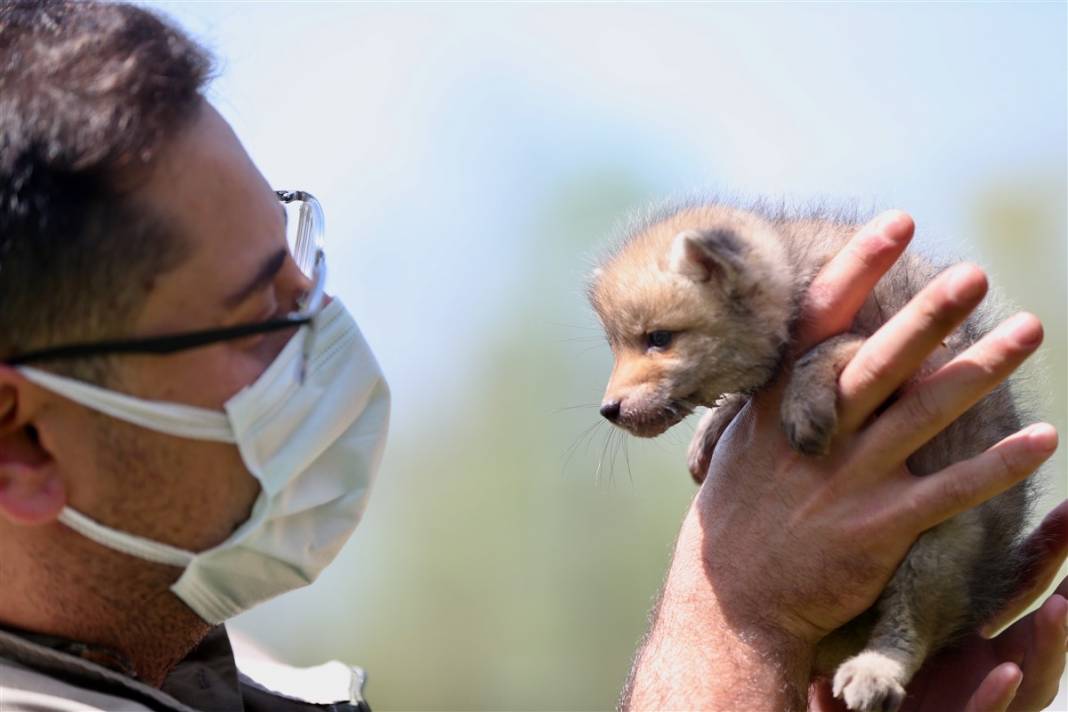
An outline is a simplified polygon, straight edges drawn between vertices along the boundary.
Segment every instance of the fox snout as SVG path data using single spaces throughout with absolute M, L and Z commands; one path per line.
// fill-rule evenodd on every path
M 609 421 L 635 435 L 641 437 L 655 437 L 670 428 L 692 412 L 692 405 L 681 401 L 663 397 L 656 393 L 640 393 L 618 399 L 607 399 L 602 402 L 599 413 Z
M 673 398 L 670 379 L 645 358 L 623 358 L 616 362 L 600 408 L 600 414 L 609 421 L 639 437 L 655 437 L 674 425 L 691 412 L 692 405 Z
M 617 400 L 613 400 L 603 402 L 600 408 L 600 414 L 608 420 L 613 423 L 617 421 L 620 415 L 621 409 L 621 401 Z

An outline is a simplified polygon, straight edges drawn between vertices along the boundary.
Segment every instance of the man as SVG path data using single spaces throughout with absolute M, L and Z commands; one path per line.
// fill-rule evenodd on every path
M 317 204 L 306 193 L 273 193 L 218 113 L 201 96 L 209 64 L 203 52 L 176 30 L 134 6 L 36 1 L 0 6 L 0 266 L 0 541 L 0 708 L 7 709 L 297 709 L 363 707 L 356 675 L 343 675 L 343 694 L 300 701 L 273 679 L 261 685 L 237 672 L 222 621 L 263 600 L 313 580 L 355 526 L 380 453 L 389 399 L 376 365 L 343 308 L 320 293 L 326 257 L 315 249 Z M 1051 452 L 1056 438 L 1048 426 L 1012 441 L 990 456 L 906 489 L 894 468 L 881 469 L 882 481 L 843 482 L 835 465 L 803 461 L 778 449 L 772 390 L 738 421 L 712 466 L 719 472 L 748 470 L 746 478 L 709 477 L 686 521 L 656 620 L 633 672 L 627 703 L 636 708 L 782 709 L 797 702 L 807 683 L 806 661 L 815 638 L 869 605 L 912 540 L 923 528 L 1020 480 Z M 909 373 L 946 328 L 978 301 L 975 288 L 955 297 L 942 285 L 933 286 L 902 319 L 876 336 L 843 377 L 846 411 L 859 421 Z M 862 233 L 823 275 L 808 309 L 810 344 L 842 328 L 879 275 L 903 248 L 911 228 L 899 216 Z M 1064 617 L 1064 599 L 1054 596 L 1017 637 L 1034 653 L 998 668 L 966 651 L 953 657 L 969 675 L 948 695 L 947 709 L 1008 699 L 1013 684 L 1035 682 L 1025 707 L 1055 689 L 1064 649 L 1052 654 L 1050 609 Z M 984 378 L 950 379 L 934 395 L 945 408 L 917 418 L 917 430 L 932 429 L 1013 369 L 1037 345 L 1038 323 L 1025 316 L 1018 335 L 994 336 L 983 352 Z M 1064 555 L 1064 510 L 1044 530 L 1053 546 L 1034 578 L 1035 591 Z M 738 488 L 786 477 L 798 496 L 774 501 Z M 748 527 L 716 528 L 721 516 L 746 502 L 760 504 Z M 886 528 L 874 552 L 852 536 L 872 512 Z M 288 244 L 280 200 L 303 207 L 295 227 L 303 237 Z M 746 561 L 762 568 L 772 556 L 782 576 L 754 587 Z M 796 520 L 787 540 L 765 542 L 756 527 Z M 724 579 L 715 555 L 729 549 L 738 557 Z M 868 428 L 859 428 L 837 447 L 861 441 Z M 983 276 L 970 268 L 963 280 L 975 287 Z M 906 502 L 887 503 L 891 484 Z
M 200 96 L 210 66 L 204 52 L 150 14 L 134 7 L 59 2 L 6 4 L 0 8 L 0 173 L 0 302 L 4 304 L 0 376 L 0 572 L 2 709 L 307 709 L 238 677 L 224 632 L 212 627 L 260 601 L 309 582 L 337 551 L 359 518 L 385 433 L 389 397 L 375 362 L 344 308 L 322 295 L 324 256 L 315 250 L 316 203 L 304 193 L 275 194 L 246 156 L 227 124 Z M 315 688 L 317 702 L 362 708 L 359 673 L 334 669 L 338 694 Z M 299 255 L 287 248 L 284 202 L 301 203 Z

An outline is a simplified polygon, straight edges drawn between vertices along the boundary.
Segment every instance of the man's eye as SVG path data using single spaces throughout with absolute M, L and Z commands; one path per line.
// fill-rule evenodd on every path
M 662 349 L 666 348 L 671 344 L 673 336 L 673 332 L 662 330 L 657 330 L 647 334 L 646 339 L 648 348 L 655 348 Z

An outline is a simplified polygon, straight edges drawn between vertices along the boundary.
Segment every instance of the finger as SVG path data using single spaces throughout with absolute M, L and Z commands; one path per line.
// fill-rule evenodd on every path
M 1043 708 L 1049 704 L 1056 695 L 1065 665 L 1066 619 L 1068 615 L 1068 600 L 1055 594 L 1040 608 L 1029 616 L 1031 633 L 1022 666 L 1023 682 L 1020 686 L 1013 704 L 1013 708 L 1030 710 Z
M 1022 546 L 1021 552 L 1026 568 L 1022 573 L 1018 591 L 981 629 L 980 634 L 988 639 L 1027 609 L 1036 598 L 1050 586 L 1068 556 L 1068 501 L 1067 499 L 1046 515 L 1039 527 L 1031 534 Z M 1068 598 L 1068 578 L 1062 584 L 1065 589 L 1064 595 Z
M 1024 675 L 1014 663 L 1003 663 L 992 670 L 984 679 L 969 700 L 964 712 L 1005 712 L 1013 701 Z
M 1057 446 L 1057 433 L 1050 424 L 1040 423 L 1029 427 L 1004 439 L 979 455 L 954 464 L 928 476 L 916 478 L 909 476 L 908 493 L 900 505 L 911 519 L 908 523 L 921 532 L 961 512 L 972 508 L 1023 480 L 1053 454 Z
M 830 680 L 825 678 L 821 678 L 810 685 L 809 694 L 809 708 L 810 712 L 848 712 L 843 702 L 834 697 Z
M 839 430 L 850 433 L 857 428 L 908 379 L 918 372 L 925 360 L 980 302 L 987 290 L 987 282 L 982 270 L 972 265 L 958 265 L 943 272 L 865 342 L 839 375 Z
M 914 234 L 913 220 L 902 211 L 888 211 L 879 215 L 859 230 L 833 259 L 825 265 L 810 285 L 802 304 L 795 349 L 801 354 L 817 343 L 848 328 L 857 312 L 879 280 L 902 253 Z
M 862 454 L 870 463 L 901 463 L 1009 376 L 1042 342 L 1042 325 L 1032 314 L 1022 313 L 1007 320 L 940 369 L 909 387 L 895 403 L 862 433 L 858 445 Z

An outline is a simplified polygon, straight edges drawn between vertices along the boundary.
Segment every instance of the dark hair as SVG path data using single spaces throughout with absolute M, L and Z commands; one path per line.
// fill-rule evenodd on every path
M 209 55 L 174 26 L 145 9 L 126 4 L 64 0 L 3 0 L 0 4 L 0 361 L 28 350 L 64 342 L 126 335 L 125 327 L 149 293 L 155 277 L 173 267 L 183 258 L 183 245 L 149 209 L 134 200 L 129 189 L 166 141 L 190 122 L 204 101 L 201 93 L 212 69 Z M 64 370 L 85 376 L 85 365 L 69 362 Z

